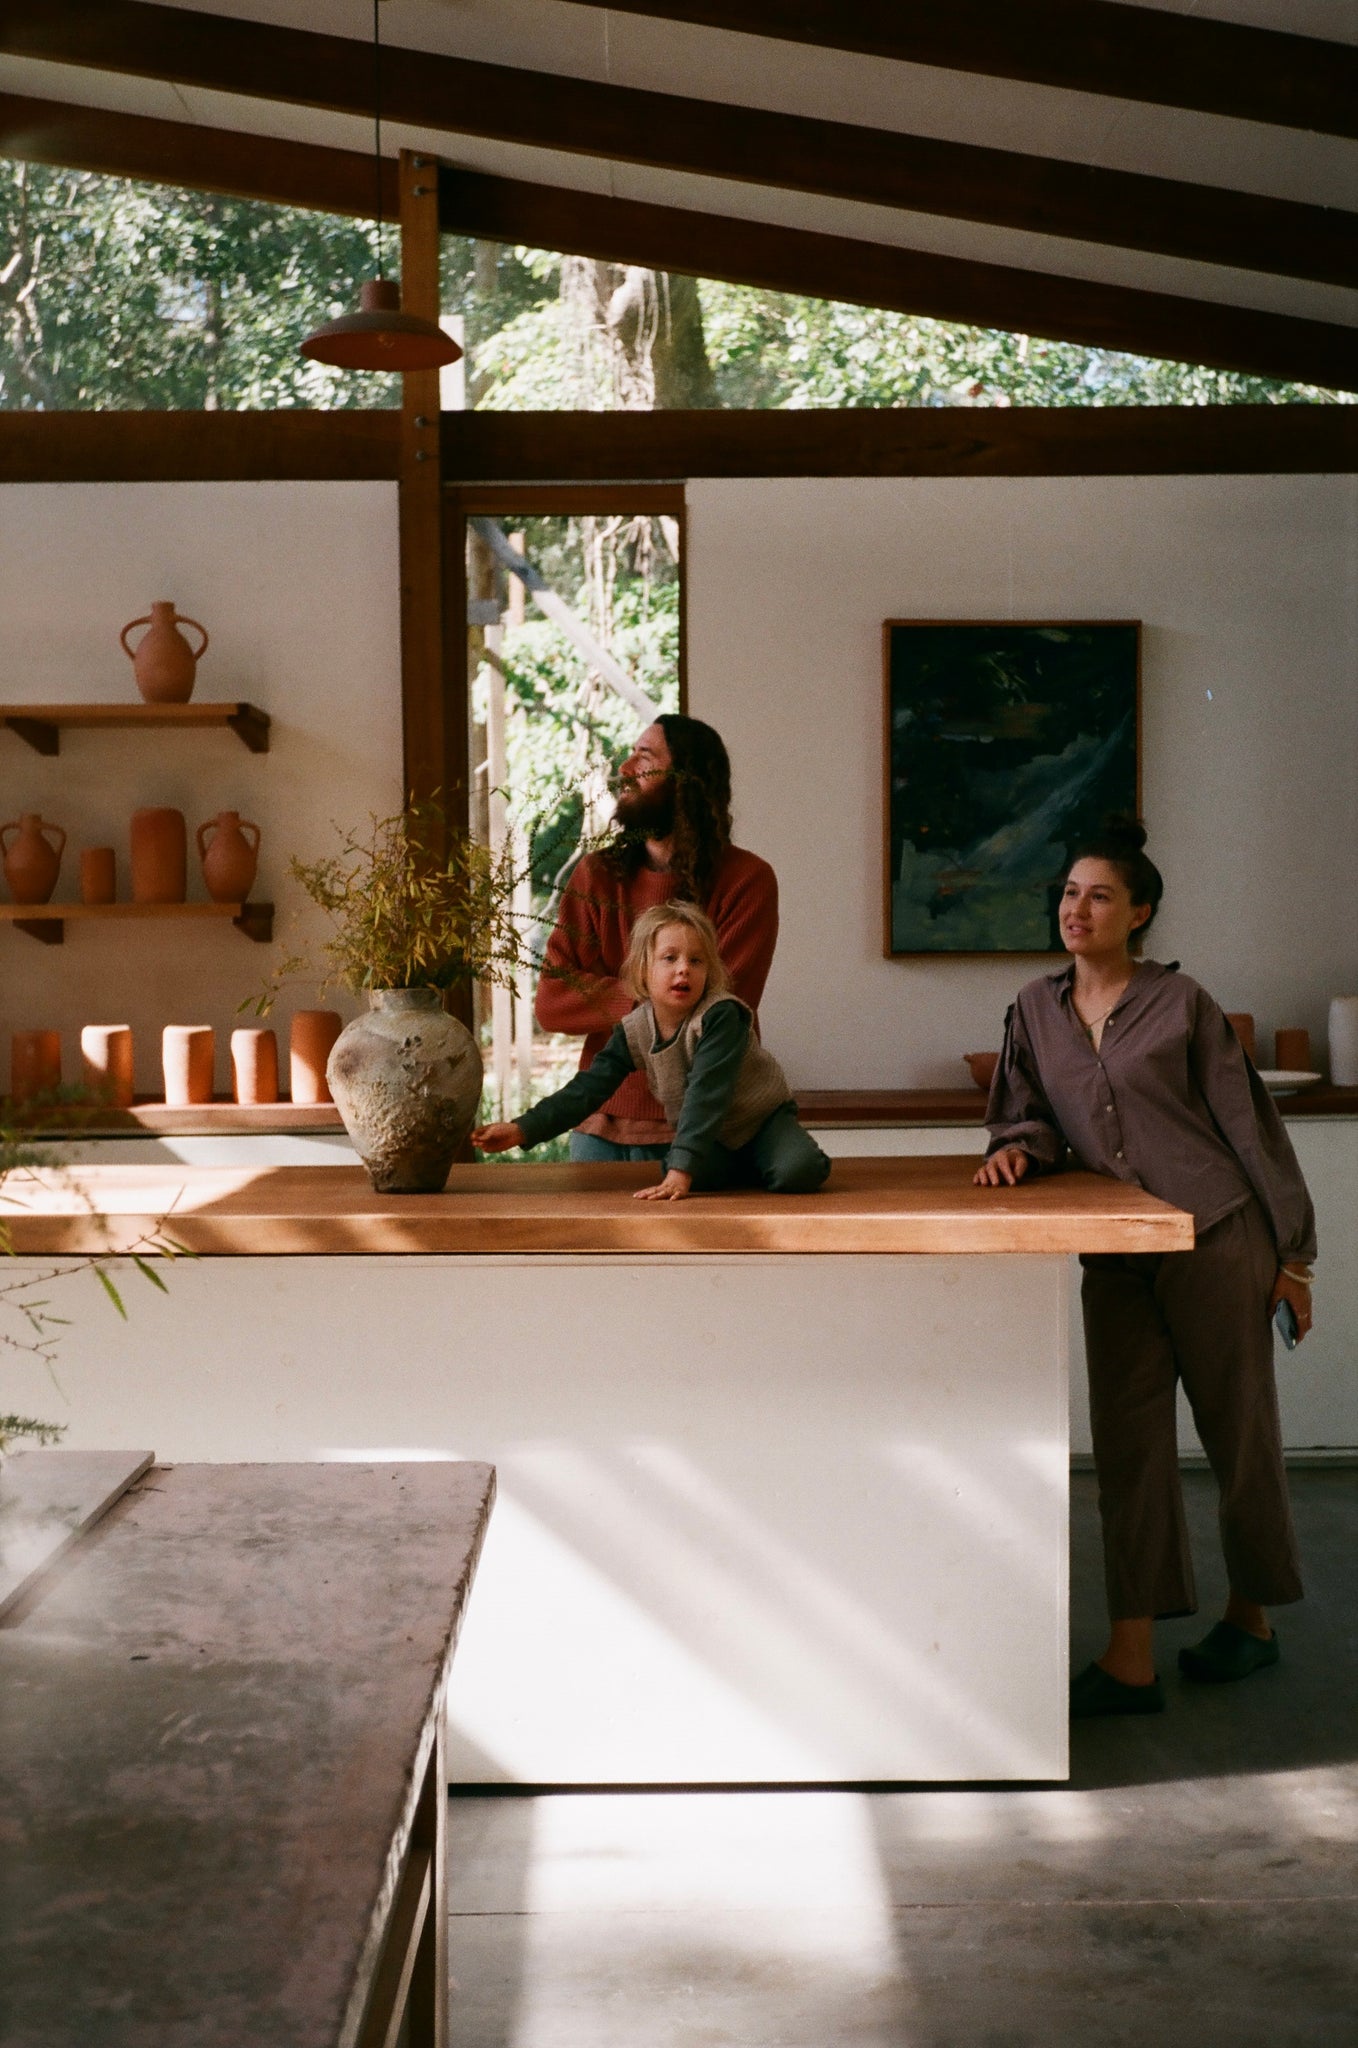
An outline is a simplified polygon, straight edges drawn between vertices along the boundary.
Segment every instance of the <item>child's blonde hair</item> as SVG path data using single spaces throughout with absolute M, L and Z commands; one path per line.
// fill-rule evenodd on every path
M 710 919 L 695 905 L 681 900 L 647 908 L 638 918 L 632 930 L 629 949 L 622 971 L 623 983 L 640 1003 L 649 996 L 648 969 L 661 930 L 673 925 L 680 925 L 693 933 L 702 946 L 707 974 L 704 997 L 727 992 L 731 985 L 731 978 L 720 956 L 716 931 Z

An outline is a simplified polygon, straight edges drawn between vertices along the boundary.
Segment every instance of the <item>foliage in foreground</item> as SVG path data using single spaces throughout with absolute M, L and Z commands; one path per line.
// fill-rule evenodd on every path
M 169 1260 L 194 1255 L 167 1234 L 164 1218 L 126 1254 L 94 1253 L 36 1272 L 0 1280 L 0 1352 L 39 1360 L 53 1380 L 61 1332 L 71 1319 L 54 1314 L 49 1297 L 36 1291 L 86 1272 L 93 1275 L 117 1314 L 126 1322 L 127 1309 L 110 1270 L 119 1258 L 127 1258 L 147 1282 L 163 1294 L 169 1290 L 148 1259 L 152 1256 Z M 16 1125 L 16 1105 L 0 1101 L 0 1185 L 11 1201 L 23 1199 L 9 1176 L 25 1171 L 60 1178 L 63 1169 L 52 1153 L 32 1143 Z M 11 1412 L 0 1413 L 0 1459 L 19 1441 L 53 1444 L 63 1435 L 66 1426 Z M 61 1089 L 53 1096 L 39 1096 L 23 1106 L 23 1121 L 36 1121 L 48 1107 L 58 1113 L 98 1107 L 86 1090 Z M 12 1232 L 0 1219 L 0 1258 L 15 1256 Z

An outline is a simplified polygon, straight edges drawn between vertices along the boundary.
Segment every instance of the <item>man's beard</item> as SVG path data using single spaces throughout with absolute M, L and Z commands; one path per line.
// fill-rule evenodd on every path
M 627 782 L 619 791 L 615 805 L 615 820 L 626 832 L 644 834 L 647 838 L 661 839 L 669 837 L 673 831 L 675 822 L 675 791 L 673 774 L 667 774 L 645 783 Z

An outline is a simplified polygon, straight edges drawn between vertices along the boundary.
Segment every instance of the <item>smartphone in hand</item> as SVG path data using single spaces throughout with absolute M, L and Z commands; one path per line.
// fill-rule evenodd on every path
M 1299 1341 L 1299 1335 L 1296 1315 L 1291 1303 L 1285 1299 L 1280 1299 L 1274 1312 L 1274 1321 L 1279 1335 L 1286 1349 L 1290 1351 L 1295 1349 Z

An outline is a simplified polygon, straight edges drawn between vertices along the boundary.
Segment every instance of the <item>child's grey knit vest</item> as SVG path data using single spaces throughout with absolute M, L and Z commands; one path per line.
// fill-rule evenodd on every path
M 621 1021 L 635 1065 L 644 1072 L 651 1090 L 664 1109 L 669 1123 L 677 1126 L 689 1075 L 707 1011 L 717 1002 L 733 1001 L 751 1017 L 750 1007 L 732 996 L 712 994 L 698 1004 L 672 1042 L 659 1051 L 652 1050 L 658 1030 L 651 1002 L 643 1001 Z M 718 1135 L 723 1146 L 734 1149 L 747 1143 L 774 1110 L 791 1098 L 790 1088 L 778 1062 L 763 1048 L 752 1030 L 737 1076 L 734 1094 Z

